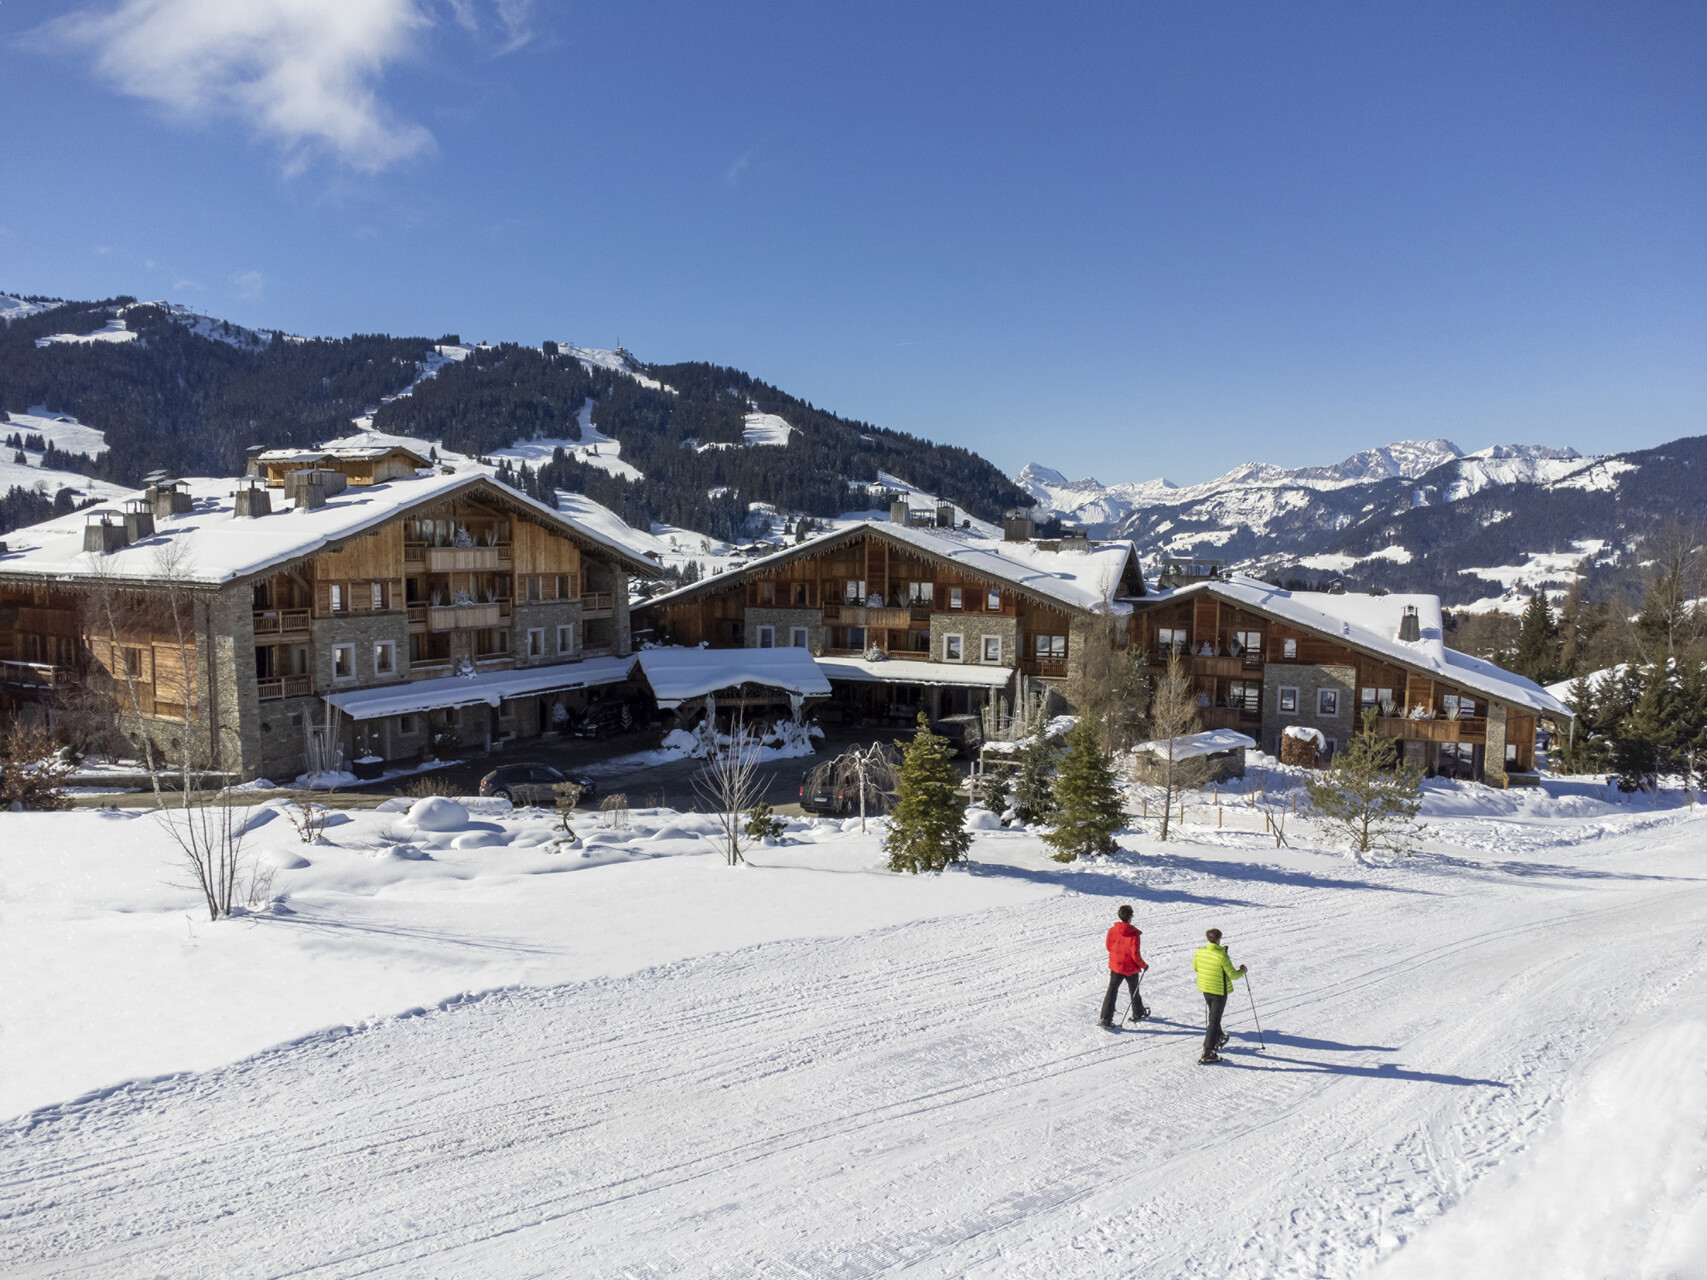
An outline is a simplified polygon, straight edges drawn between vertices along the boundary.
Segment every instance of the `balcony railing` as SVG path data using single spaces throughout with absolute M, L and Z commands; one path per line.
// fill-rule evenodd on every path
M 1198 716 L 1203 730 L 1227 729 L 1236 730 L 1252 729 L 1260 723 L 1260 712 L 1254 709 L 1222 707 L 1199 708 Z
M 292 697 L 311 696 L 314 692 L 314 676 L 305 674 L 261 679 L 257 681 L 258 696 L 261 701 L 275 700 Z
M 615 609 L 614 593 L 600 592 L 583 594 L 580 599 L 584 618 L 594 619 L 613 617 Z
M 306 633 L 310 630 L 311 610 L 297 609 L 256 611 L 253 615 L 253 628 L 255 636 L 274 635 L 288 635 Z
M 1443 743 L 1486 743 L 1487 721 L 1485 717 L 1461 717 L 1455 720 L 1441 719 L 1415 719 L 1399 716 L 1378 717 L 1376 722 L 1378 731 L 1387 737 Z
M 0 683 L 16 687 L 44 689 L 51 689 L 66 682 L 72 675 L 72 671 L 65 667 L 57 667 L 51 664 L 34 663 L 16 660 L 0 660 Z
M 511 561 L 511 549 L 509 545 L 499 545 L 464 547 L 424 547 L 424 564 L 429 573 L 443 573 L 489 571 L 508 566 Z
M 1024 660 L 1023 669 L 1026 674 L 1048 678 L 1063 677 L 1067 674 L 1067 659 L 1063 657 L 1031 657 Z
M 427 623 L 429 630 L 436 632 L 462 629 L 495 627 L 501 625 L 504 614 L 502 602 L 494 602 L 473 604 L 437 605 L 427 606 Z
M 409 604 L 406 608 L 408 625 L 412 628 L 425 627 L 428 621 L 428 606 L 424 604 Z
M 826 604 L 822 610 L 825 624 L 874 628 L 906 629 L 914 619 L 914 610 L 909 607 L 879 607 L 838 604 Z M 928 622 L 930 614 L 927 607 L 922 620 Z

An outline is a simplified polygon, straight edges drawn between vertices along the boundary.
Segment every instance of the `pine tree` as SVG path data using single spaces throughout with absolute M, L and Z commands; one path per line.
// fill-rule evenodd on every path
M 985 807 L 999 815 L 1009 807 L 1012 780 L 1008 769 L 1003 766 L 992 770 L 986 769 L 984 776 L 982 799 Z
M 1055 765 L 1055 752 L 1040 730 L 1019 755 L 1019 772 L 1014 784 L 1013 805 L 1017 819 L 1027 824 L 1047 821 L 1054 811 L 1055 799 L 1051 780 Z
M 951 761 L 946 740 L 929 732 L 929 721 L 921 711 L 916 736 L 906 745 L 898 776 L 897 801 L 891 813 L 889 831 L 884 844 L 892 871 L 937 871 L 964 858 L 972 838 L 964 828 L 963 811 L 957 797 L 960 778 Z
M 1068 736 L 1066 753 L 1057 773 L 1054 789 L 1056 804 L 1055 827 L 1043 837 L 1056 851 L 1053 857 L 1060 862 L 1071 862 L 1081 855 L 1110 854 L 1118 849 L 1114 836 L 1127 822 L 1109 757 L 1102 750 L 1098 727 L 1087 719 L 1081 719 Z
M 1513 669 L 1542 684 L 1551 683 L 1558 678 L 1559 632 L 1544 590 L 1536 590 L 1522 616 L 1521 627 L 1512 664 Z
M 1671 771 L 1677 735 L 1678 697 L 1668 666 L 1663 663 L 1652 663 L 1635 672 L 1641 690 L 1630 704 L 1611 734 L 1611 770 L 1620 791 L 1656 790 L 1660 774 Z
M 1377 732 L 1375 709 L 1364 711 L 1362 729 L 1340 748 L 1329 771 L 1305 778 L 1312 815 L 1364 854 L 1378 848 L 1407 853 L 1423 829 L 1414 821 L 1421 807 L 1421 769 L 1400 761 L 1397 742 Z

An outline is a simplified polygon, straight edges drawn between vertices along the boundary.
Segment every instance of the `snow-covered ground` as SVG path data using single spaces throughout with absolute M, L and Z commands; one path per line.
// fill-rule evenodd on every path
M 44 453 L 39 450 L 24 450 L 24 463 L 15 462 L 16 449 L 0 450 L 0 493 L 8 492 L 13 486 L 40 490 L 51 498 L 62 486 L 71 488 L 83 495 L 112 501 L 129 492 L 121 487 L 72 472 L 43 467 Z M 45 441 L 68 453 L 84 453 L 93 458 L 106 451 L 104 432 L 83 424 L 71 415 L 54 413 L 45 406 L 35 406 L 28 412 L 11 412 L 8 422 L 0 423 L 0 439 L 14 434 L 26 437 L 41 435 Z
M 252 810 L 251 847 L 275 870 L 271 909 L 210 926 L 176 879 L 157 819 L 132 813 L 0 814 L 0 1113 L 0 1267 L 7 1275 L 916 1276 L 1693 1276 L 1707 1257 L 1707 903 L 1701 810 L 1562 779 L 1525 792 L 1431 783 L 1423 852 L 1399 863 L 1350 860 L 1294 819 L 1279 850 L 1238 787 L 1188 805 L 1187 839 L 1160 845 L 1143 821 L 1114 858 L 1062 866 L 1026 831 L 980 831 L 969 866 L 915 879 L 883 871 L 876 827 L 806 821 L 732 870 L 712 848 L 709 818 L 638 810 L 626 831 L 577 821 L 585 846 L 562 849 L 548 815 L 479 802 L 445 826 L 390 813 L 351 813 L 308 846 L 273 807 Z M 1263 1040 L 1239 991 L 1226 1063 L 1196 1066 L 1202 1006 L 1187 971 L 1191 950 L 1211 924 L 1250 967 Z M 1112 1034 L 1093 1025 L 1105 971 L 1101 936 L 1122 900 L 1137 906 L 1153 1020 Z M 1290 777 L 1261 769 L 1246 785 L 1277 803 Z

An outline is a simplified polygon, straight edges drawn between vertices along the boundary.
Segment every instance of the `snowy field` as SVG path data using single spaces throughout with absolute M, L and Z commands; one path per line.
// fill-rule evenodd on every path
M 1141 820 L 1117 857 L 1061 867 L 1024 831 L 980 831 L 968 866 L 914 879 L 884 872 L 875 829 L 808 819 L 731 870 L 708 844 L 709 818 L 638 810 L 626 831 L 578 821 L 582 846 L 558 846 L 549 816 L 485 801 L 432 830 L 401 812 L 351 812 L 310 846 L 276 808 L 251 809 L 249 848 L 276 872 L 263 910 L 213 926 L 181 888 L 157 819 L 131 811 L 0 815 L 0 1114 L 0 1272 L 8 1276 L 1421 1276 L 1686 1277 L 1707 1274 L 1707 824 L 1695 808 L 1552 779 L 1532 792 L 1428 784 L 1429 841 L 1411 860 L 1365 862 L 1325 849 L 1295 820 L 1280 851 L 1241 804 L 1190 806 L 1183 840 L 1160 844 Z M 1229 1005 L 1233 1042 L 1222 1066 L 1197 1067 L 1202 1007 L 1187 970 L 1191 951 L 1212 924 L 1251 968 L 1262 1043 L 1243 991 Z M 1105 970 L 1101 935 L 1126 900 L 1143 930 L 1152 1021 L 1111 1034 L 1094 1026 Z

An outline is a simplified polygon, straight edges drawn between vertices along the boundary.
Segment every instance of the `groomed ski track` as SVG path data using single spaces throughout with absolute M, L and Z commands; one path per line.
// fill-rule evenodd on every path
M 839 940 L 771 943 L 614 979 L 487 996 L 296 1042 L 217 1070 L 128 1085 L 19 1117 L 0 1131 L 0 1270 L 9 1276 L 112 1277 L 960 1276 L 1343 1277 L 1362 1275 L 1453 1207 L 1494 1166 L 1525 1151 L 1596 1054 L 1633 1029 L 1701 1015 L 1707 882 L 1700 878 L 1701 823 L 1679 815 L 1580 844 L 1538 846 L 1476 866 L 1444 857 L 1402 868 L 1289 869 L 1172 846 L 1073 873 L 1070 892 L 1033 904 L 888 928 Z M 1260 1054 L 1243 987 L 1229 1004 L 1227 1061 L 1200 1068 L 1201 1008 L 1186 967 L 1206 924 L 1225 929 L 1235 960 L 1249 962 L 1268 1049 Z M 1101 933 L 1119 900 L 1134 901 L 1152 971 L 1144 986 L 1153 1020 L 1112 1035 L 1095 1027 Z M 975 875 L 1048 875 L 1012 866 L 984 866 Z

